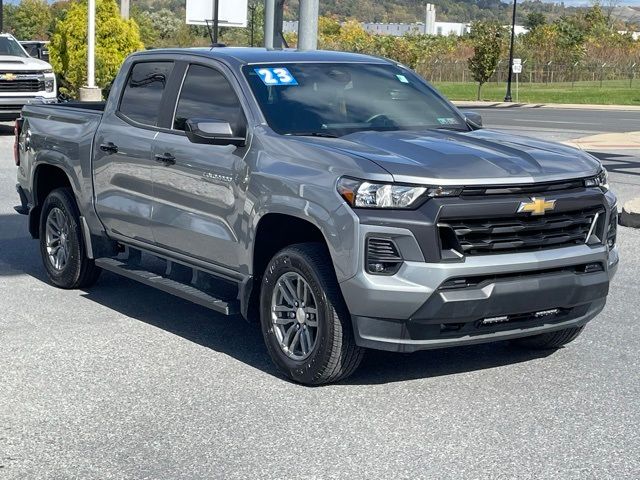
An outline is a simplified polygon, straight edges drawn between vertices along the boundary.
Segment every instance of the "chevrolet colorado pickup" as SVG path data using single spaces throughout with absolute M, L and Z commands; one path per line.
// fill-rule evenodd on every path
M 57 99 L 56 79 L 50 64 L 40 59 L 31 57 L 14 37 L 8 34 L 0 34 L 0 121 L 13 120 L 19 117 L 22 107 L 27 104 L 56 103 Z
M 609 191 L 606 171 L 594 156 L 565 146 L 482 129 L 478 114 L 460 112 L 419 76 L 401 65 L 379 58 L 339 52 L 268 51 L 263 49 L 215 48 L 157 50 L 133 54 L 123 64 L 106 103 L 26 106 L 16 126 L 16 156 L 21 204 L 15 209 L 29 216 L 30 235 L 39 239 L 44 266 L 51 282 L 61 288 L 86 288 L 95 282 L 102 269 L 114 272 L 226 314 L 237 314 L 259 323 L 272 360 L 289 378 L 306 385 L 340 381 L 355 370 L 367 348 L 402 352 L 503 340 L 528 348 L 555 349 L 573 340 L 603 308 L 618 261 L 616 241 L 616 197 Z

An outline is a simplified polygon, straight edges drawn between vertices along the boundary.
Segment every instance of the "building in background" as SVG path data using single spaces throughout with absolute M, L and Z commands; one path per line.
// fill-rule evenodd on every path
M 436 13 L 435 6 L 431 4 L 427 4 L 425 14 L 425 22 L 407 23 L 375 23 L 361 22 L 363 28 L 369 33 L 377 35 L 403 36 L 406 35 L 418 35 L 423 34 L 430 35 L 447 36 L 451 35 L 460 36 L 467 34 L 471 31 L 471 23 L 447 22 L 440 22 L 436 21 Z M 298 21 L 285 21 L 283 25 L 283 33 L 294 33 L 298 31 Z M 525 27 L 516 25 L 515 30 L 516 35 L 527 33 L 529 31 Z

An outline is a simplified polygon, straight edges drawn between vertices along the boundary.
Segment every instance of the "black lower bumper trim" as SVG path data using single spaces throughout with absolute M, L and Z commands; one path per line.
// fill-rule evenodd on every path
M 378 349 L 409 352 L 417 350 L 484 342 L 537 334 L 584 324 L 603 309 L 609 289 L 609 271 L 602 270 L 591 273 L 582 273 L 574 269 L 529 276 L 498 278 L 463 288 L 436 290 L 409 319 L 390 319 L 353 316 L 353 325 L 357 343 L 361 346 Z
M 583 306 L 573 308 L 570 312 L 562 311 L 562 315 L 555 317 L 544 317 L 493 325 L 483 325 L 481 321 L 453 324 L 425 325 L 417 329 L 412 327 L 412 320 L 396 320 L 354 316 L 352 320 L 357 344 L 362 347 L 397 352 L 412 352 L 422 350 L 461 346 L 499 341 L 535 335 L 584 325 L 598 314 L 604 307 L 606 299 L 602 298 Z M 451 325 L 456 325 L 460 327 L 458 331 L 450 330 Z

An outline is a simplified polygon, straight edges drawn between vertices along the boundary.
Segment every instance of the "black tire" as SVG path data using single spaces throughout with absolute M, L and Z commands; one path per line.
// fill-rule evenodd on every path
M 512 343 L 520 347 L 539 350 L 557 349 L 573 341 L 580 335 L 584 328 L 584 326 L 579 327 L 575 327 L 528 337 L 520 338 L 511 341 Z
M 347 377 L 355 371 L 363 357 L 364 349 L 356 345 L 353 332 L 350 315 L 340 291 L 330 256 L 324 245 L 313 243 L 291 245 L 276 254 L 271 260 L 263 277 L 260 295 L 261 328 L 270 355 L 276 366 L 290 378 L 296 382 L 308 385 L 318 385 L 335 382 Z M 277 337 L 272 320 L 271 306 L 276 284 L 283 275 L 290 272 L 294 272 L 301 276 L 310 288 L 317 306 L 317 326 L 315 342 L 306 359 L 298 360 L 289 357 L 283 350 Z
M 41 256 L 49 279 L 55 286 L 65 289 L 72 289 L 83 288 L 93 285 L 97 280 L 101 272 L 100 268 L 95 266 L 94 260 L 87 258 L 85 245 L 79 217 L 79 211 L 72 191 L 68 188 L 59 188 L 52 191 L 45 200 L 41 210 L 39 235 Z M 68 258 L 63 268 L 56 268 L 50 258 L 47 249 L 47 220 L 52 209 L 59 209 L 66 216 L 67 224 L 67 233 L 65 237 L 68 243 Z

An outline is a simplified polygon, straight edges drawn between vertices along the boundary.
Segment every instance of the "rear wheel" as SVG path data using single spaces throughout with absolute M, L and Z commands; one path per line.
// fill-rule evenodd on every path
M 51 282 L 58 287 L 68 289 L 87 287 L 95 283 L 101 271 L 91 259 L 87 258 L 85 245 L 81 230 L 79 210 L 72 192 L 69 188 L 58 188 L 50 193 L 43 203 L 40 220 L 40 249 L 44 265 Z
M 542 334 L 529 337 L 519 338 L 511 341 L 514 344 L 521 347 L 540 350 L 553 349 L 557 349 L 573 341 L 580 335 L 585 326 L 581 326 Z
M 310 243 L 290 246 L 282 250 L 273 257 L 263 278 L 261 292 L 261 327 L 270 356 L 279 369 L 293 380 L 304 384 L 315 385 L 336 382 L 352 374 L 358 366 L 363 356 L 364 350 L 355 344 L 350 316 L 341 294 L 332 266 L 331 258 L 323 245 Z

